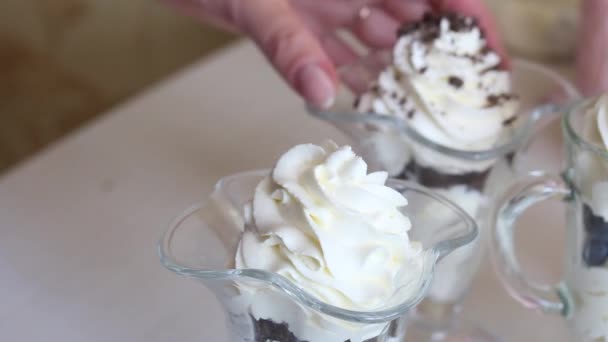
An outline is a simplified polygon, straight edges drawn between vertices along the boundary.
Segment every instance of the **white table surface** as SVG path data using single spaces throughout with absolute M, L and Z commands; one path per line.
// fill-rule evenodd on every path
M 225 335 L 221 310 L 209 292 L 196 282 L 179 277 L 160 267 L 156 253 L 156 242 L 168 221 L 183 208 L 207 195 L 218 178 L 234 172 L 270 166 L 281 151 L 301 142 L 317 142 L 329 136 L 340 142 L 346 141 L 335 129 L 306 115 L 301 104 L 249 43 L 239 43 L 189 68 L 112 111 L 13 170 L 0 180 L 0 341 L 222 341 Z M 563 324 L 559 318 L 547 317 L 525 310 L 507 297 L 485 261 L 466 305 L 465 316 L 480 322 L 509 341 L 565 341 Z M 556 279 L 560 272 L 562 235 L 559 215 L 549 215 L 522 239 L 523 258 L 531 260 L 529 269 L 541 279 Z M 540 210 L 527 221 L 537 224 Z

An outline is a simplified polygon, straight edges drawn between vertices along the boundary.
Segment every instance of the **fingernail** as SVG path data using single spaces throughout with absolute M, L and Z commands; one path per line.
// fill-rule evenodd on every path
M 333 104 L 335 96 L 335 86 L 329 77 L 323 69 L 316 65 L 308 65 L 301 68 L 296 74 L 295 83 L 296 88 L 307 101 L 316 106 L 323 108 L 328 108 Z

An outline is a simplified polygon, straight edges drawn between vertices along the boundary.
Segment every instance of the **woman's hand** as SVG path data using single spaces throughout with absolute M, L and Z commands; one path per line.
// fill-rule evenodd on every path
M 578 36 L 577 61 L 576 73 L 577 79 L 577 84 L 584 96 L 595 96 L 608 91 L 608 20 L 606 20 L 608 13 L 608 1 L 604 0 L 585 0 L 582 4 L 582 17 Z
M 308 102 L 321 107 L 329 107 L 334 99 L 338 81 L 335 67 L 353 61 L 358 55 L 336 33 L 337 29 L 343 28 L 351 31 L 361 42 L 372 48 L 390 48 L 395 42 L 397 29 L 402 23 L 420 19 L 427 11 L 453 11 L 477 17 L 484 28 L 489 41 L 493 46 L 501 51 L 496 31 L 489 13 L 479 0 L 277 0 L 166 0 L 185 10 L 190 14 L 216 23 L 221 26 L 241 32 L 252 38 L 277 70 L 291 86 Z

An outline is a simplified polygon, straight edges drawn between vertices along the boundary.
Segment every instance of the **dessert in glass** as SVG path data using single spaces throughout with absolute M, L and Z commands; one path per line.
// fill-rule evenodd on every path
M 509 293 L 525 306 L 546 313 L 560 315 L 566 317 L 572 341 L 608 341 L 608 148 L 608 94 L 598 99 L 591 99 L 578 104 L 562 118 L 562 127 L 566 150 L 567 167 L 561 175 L 535 173 L 521 178 L 506 191 L 497 208 L 496 223 L 492 238 L 492 255 L 495 267 Z M 524 211 L 536 203 L 552 198 L 563 200 L 567 207 L 566 216 L 565 261 L 562 281 L 554 286 L 540 285 L 530 280 L 522 271 L 516 256 L 513 235 L 515 222 Z
M 504 70 L 499 56 L 486 45 L 483 33 L 473 18 L 451 14 L 438 16 L 428 15 L 421 21 L 404 27 L 399 31 L 399 38 L 393 50 L 373 52 L 359 61 L 340 70 L 343 85 L 335 105 L 327 110 L 308 106 L 310 113 L 335 125 L 351 138 L 357 151 L 365 157 L 372 169 L 385 169 L 393 177 L 414 181 L 432 189 L 456 203 L 476 219 L 480 229 L 480 240 L 453 254 L 438 266 L 435 281 L 428 296 L 411 317 L 413 323 L 409 329 L 410 333 L 422 340 L 443 336 L 445 341 L 451 338 L 475 338 L 479 340 L 493 340 L 492 335 L 475 326 L 456 320 L 456 315 L 482 259 L 485 230 L 495 193 L 515 174 L 514 151 L 524 145 L 530 136 L 547 118 L 556 117 L 562 110 L 560 105 L 579 97 L 573 86 L 557 74 L 538 65 L 524 61 L 513 61 L 512 70 Z
M 199 280 L 215 294 L 225 310 L 231 341 L 332 342 L 403 341 L 403 331 L 394 323 L 425 297 L 434 272 L 435 264 L 455 250 L 474 241 L 478 230 L 474 220 L 452 203 L 418 185 L 404 181 L 387 179 L 387 172 L 367 172 L 367 164 L 347 146 L 339 147 L 330 141 L 321 145 L 306 144 L 294 147 L 281 156 L 273 169 L 242 173 L 222 178 L 207 201 L 196 205 L 175 219 L 160 242 L 159 249 L 162 264 L 177 274 Z M 435 215 L 443 215 L 439 222 Z

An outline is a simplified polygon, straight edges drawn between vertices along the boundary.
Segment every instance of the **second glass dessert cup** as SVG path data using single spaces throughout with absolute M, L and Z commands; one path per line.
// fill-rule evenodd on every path
M 559 116 L 563 110 L 562 106 L 578 98 L 578 93 L 569 82 L 554 72 L 536 64 L 520 60 L 512 61 L 513 91 L 519 95 L 521 104 L 517 121 L 512 125 L 511 134 L 505 136 L 491 149 L 480 151 L 465 151 L 437 144 L 410 127 L 405 120 L 396 117 L 371 113 L 357 113 L 353 109 L 357 96 L 364 92 L 391 59 L 390 53 L 377 52 L 339 70 L 343 85 L 334 106 L 326 111 L 309 106 L 308 110 L 314 116 L 331 123 L 351 138 L 353 146 L 359 155 L 363 156 L 372 170 L 387 170 L 392 177 L 411 180 L 434 190 L 456 203 L 475 218 L 480 228 L 480 235 L 476 242 L 454 253 L 438 266 L 435 279 L 428 296 L 411 315 L 408 335 L 418 340 L 449 341 L 486 341 L 494 339 L 492 335 L 473 325 L 455 319 L 482 259 L 491 211 L 496 195 L 518 172 L 514 152 L 525 146 L 531 136 L 545 124 Z
M 387 185 L 400 192 L 408 199 L 409 204 L 401 210 L 412 222 L 411 237 L 423 244 L 425 252 L 423 272 L 410 283 L 402 284 L 386 305 L 371 311 L 353 311 L 334 306 L 310 294 L 296 284 L 277 274 L 258 269 L 234 269 L 234 254 L 244 228 L 243 206 L 252 198 L 255 187 L 269 171 L 254 171 L 226 177 L 217 184 L 213 193 L 207 201 L 192 207 L 174 220 L 160 242 L 159 249 L 162 264 L 175 273 L 200 281 L 214 293 L 225 309 L 231 342 L 265 342 L 270 341 L 293 342 L 305 341 L 314 342 L 395 342 L 403 340 L 403 331 L 395 322 L 423 299 L 428 290 L 437 262 L 441 263 L 445 256 L 475 240 L 478 232 L 474 220 L 454 204 L 416 184 L 397 180 L 388 180 Z
M 571 341 L 608 341 L 608 243 L 606 215 L 608 203 L 608 153 L 604 147 L 596 144 L 585 136 L 583 127 L 593 105 L 593 101 L 587 100 L 577 105 L 562 118 L 562 127 L 566 152 L 566 166 L 560 175 L 537 171 L 521 177 L 505 192 L 496 208 L 496 225 L 492 231 L 492 255 L 496 271 L 509 294 L 525 307 L 547 314 L 559 315 L 566 319 Z M 565 205 L 566 226 L 565 253 L 562 280 L 554 285 L 539 284 L 526 275 L 517 257 L 517 250 L 514 235 L 519 216 L 536 204 L 550 199 L 560 199 Z

